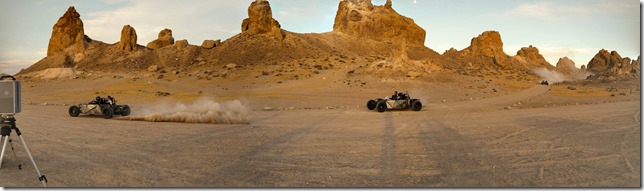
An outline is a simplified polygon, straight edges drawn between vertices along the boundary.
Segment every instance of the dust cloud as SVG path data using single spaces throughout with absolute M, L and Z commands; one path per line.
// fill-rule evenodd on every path
M 536 74 L 536 75 L 547 81 L 551 83 L 557 83 L 565 81 L 565 77 L 564 77 L 560 74 L 556 72 L 548 70 L 547 68 L 539 68 L 532 71 Z
M 202 98 L 190 103 L 176 102 L 171 102 L 151 103 L 139 109 L 133 109 L 133 112 L 131 116 L 118 118 L 124 120 L 144 121 L 153 122 L 170 122 L 193 123 L 229 124 L 248 124 L 250 116 L 249 111 L 239 100 L 228 101 L 224 102 L 217 102 L 211 99 Z

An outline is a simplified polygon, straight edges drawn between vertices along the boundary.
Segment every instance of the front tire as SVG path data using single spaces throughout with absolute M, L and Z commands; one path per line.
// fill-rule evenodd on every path
M 111 119 L 113 117 L 114 113 L 113 109 L 110 107 L 106 107 L 102 109 L 103 117 L 106 119 Z
M 422 108 L 422 103 L 418 100 L 414 100 L 411 104 L 411 109 L 414 111 L 420 111 Z
M 368 109 L 370 110 L 374 110 L 376 107 L 377 102 L 374 100 L 369 100 L 367 104 Z
M 376 108 L 377 106 L 377 111 L 379 112 L 383 112 L 387 110 L 386 101 L 380 101 L 379 103 L 378 101 Z
M 124 105 L 122 109 L 121 114 L 123 116 L 127 116 L 131 114 L 131 110 L 129 106 L 128 105 Z
M 69 115 L 72 117 L 78 117 L 80 113 L 81 112 L 79 107 L 75 105 L 73 107 L 72 105 L 69 109 Z

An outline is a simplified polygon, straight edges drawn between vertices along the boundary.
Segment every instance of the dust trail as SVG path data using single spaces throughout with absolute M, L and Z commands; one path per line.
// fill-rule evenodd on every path
M 565 81 L 565 77 L 564 77 L 560 74 L 556 72 L 548 70 L 547 68 L 541 68 L 533 70 L 534 73 L 545 80 L 551 83 L 556 83 Z
M 210 99 L 202 98 L 190 103 L 177 102 L 173 103 L 164 102 L 160 103 L 151 103 L 137 111 L 133 109 L 133 113 L 131 116 L 118 118 L 124 120 L 130 120 L 156 122 L 171 122 L 194 123 L 228 124 L 248 124 L 250 116 L 249 111 L 239 100 L 229 101 L 220 103 Z

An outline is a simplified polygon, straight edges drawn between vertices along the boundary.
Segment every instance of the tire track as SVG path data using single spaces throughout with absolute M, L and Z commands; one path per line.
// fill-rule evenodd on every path
M 428 177 L 427 183 L 437 185 L 448 186 L 487 186 L 516 185 L 535 184 L 532 180 L 521 179 L 513 175 L 511 165 L 503 161 L 499 158 L 493 156 L 484 151 L 481 145 L 477 145 L 474 141 L 462 135 L 448 125 L 436 118 L 431 121 L 426 121 L 419 124 L 416 130 L 423 144 L 424 149 L 433 161 L 437 163 L 437 171 L 440 171 L 439 175 Z
M 627 156 L 626 157 L 625 145 L 627 137 L 627 136 L 635 133 L 640 134 L 640 133 L 635 132 L 639 130 L 640 130 L 639 125 L 634 125 L 630 131 L 624 134 L 624 135 L 621 142 L 620 143 L 620 153 L 626 165 L 632 174 L 633 173 L 639 173 L 639 171 L 634 168 L 634 167 Z M 641 152 L 640 150 L 640 154 L 641 156 Z
M 396 140 L 393 118 L 391 112 L 388 112 L 384 118 L 385 124 L 383 135 L 383 140 L 381 156 L 380 155 L 381 165 L 380 178 L 383 183 L 388 186 L 392 186 L 395 184 L 400 182 L 399 170 L 398 165 L 396 159 L 397 154 L 396 145 Z
M 263 121 L 267 120 L 272 119 L 278 116 L 280 116 L 284 113 L 279 112 L 281 113 L 276 113 L 269 116 L 262 117 L 252 121 L 251 124 L 257 124 L 255 123 Z
M 267 142 L 257 146 L 237 160 L 234 163 L 225 165 L 217 169 L 208 176 L 213 178 L 204 181 L 211 185 L 231 185 L 231 183 L 221 182 L 224 181 L 236 181 L 244 185 L 250 184 L 254 186 L 264 186 L 273 185 L 269 183 L 260 181 L 265 177 L 270 175 L 270 171 L 259 166 L 247 166 L 255 161 L 268 161 L 272 162 L 270 157 L 264 159 L 261 155 L 277 148 L 281 145 L 301 139 L 304 136 L 314 131 L 335 120 L 343 114 L 346 110 L 341 110 L 331 116 L 323 118 L 307 126 L 294 130 Z M 263 169 L 258 171 L 257 169 Z

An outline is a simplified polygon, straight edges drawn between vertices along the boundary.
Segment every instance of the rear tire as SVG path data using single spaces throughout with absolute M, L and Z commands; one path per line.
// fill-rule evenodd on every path
M 379 103 L 378 101 L 376 108 L 377 106 L 377 111 L 379 112 L 383 112 L 387 110 L 386 101 L 380 101 Z
M 422 108 L 422 103 L 418 100 L 414 100 L 411 104 L 411 109 L 414 111 L 420 111 Z
M 113 109 L 110 107 L 106 107 L 102 109 L 103 117 L 106 119 L 111 119 L 113 117 L 114 113 Z
M 80 113 L 81 112 L 79 107 L 75 105 L 74 105 L 70 107 L 69 110 L 69 115 L 72 117 L 78 117 Z
M 377 102 L 374 100 L 369 100 L 367 104 L 368 109 L 370 110 L 374 110 L 376 107 Z
M 128 105 L 124 105 L 122 109 L 121 114 L 123 116 L 127 116 L 131 114 L 131 110 L 129 106 Z

